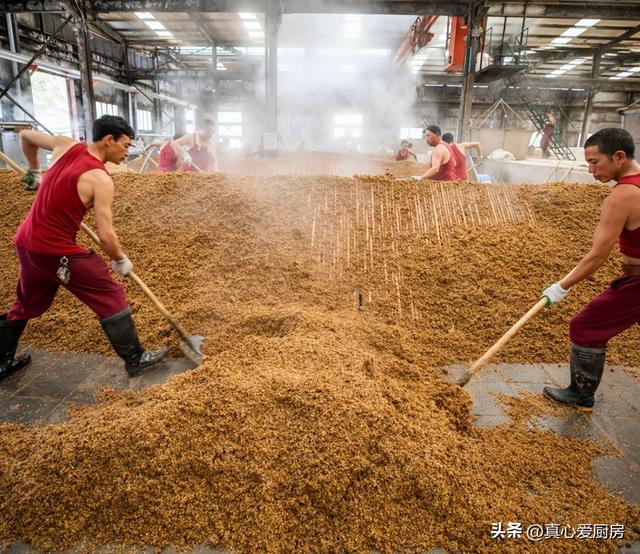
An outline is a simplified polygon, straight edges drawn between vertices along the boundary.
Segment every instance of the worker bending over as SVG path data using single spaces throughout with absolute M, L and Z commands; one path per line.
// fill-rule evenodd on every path
M 409 157 L 412 157 L 414 161 L 417 161 L 417 156 L 411 149 L 413 144 L 406 140 L 401 141 L 400 149 L 396 152 L 395 159 L 397 161 L 405 161 L 409 160 Z
M 547 288 L 543 293 L 551 304 L 562 300 L 571 287 L 595 273 L 607 260 L 615 242 L 619 240 L 619 246 L 622 256 L 622 276 L 614 280 L 607 289 L 594 298 L 571 320 L 570 327 L 571 352 L 570 361 L 570 385 L 563 389 L 544 387 L 544 395 L 563 404 L 573 405 L 582 411 L 591 411 L 594 404 L 594 396 L 603 374 L 607 344 L 609 340 L 640 321 L 640 165 L 634 158 L 634 140 L 627 131 L 617 128 L 606 128 L 597 132 L 586 140 L 584 152 L 590 173 L 598 180 L 605 183 L 615 179 L 617 183 L 602 204 L 600 219 L 595 231 L 591 248 L 574 269 L 560 281 Z
M 106 162 L 120 164 L 126 158 L 134 131 L 122 117 L 106 115 L 93 122 L 93 143 L 89 146 L 65 136 L 54 136 L 30 130 L 20 132 L 22 149 L 31 170 L 39 170 L 38 149 L 52 151 L 52 165 L 43 178 L 28 215 L 20 225 L 14 238 L 20 269 L 16 298 L 8 313 L 0 315 L 0 379 L 30 364 L 30 355 L 14 356 L 20 337 L 30 319 L 38 317 L 49 309 L 61 285 L 94 311 L 116 353 L 124 360 L 127 373 L 134 377 L 166 357 L 166 349 L 147 351 L 141 347 L 122 284 L 109 275 L 107 266 L 97 254 L 77 244 L 76 235 L 86 212 L 93 207 L 101 247 L 110 258 L 113 271 L 126 276 L 134 266 L 124 252 L 112 224 L 112 207 L 114 184 L 105 167 Z
M 166 143 L 160 152 L 158 162 L 158 172 L 187 171 L 201 171 L 206 172 L 218 170 L 217 147 L 214 140 L 215 124 L 211 119 L 204 119 L 197 132 L 185 135 L 179 139 Z
M 468 172 L 466 158 L 466 153 L 468 149 L 475 149 L 478 153 L 479 158 L 482 158 L 482 150 L 479 142 L 454 143 L 452 133 L 445 133 L 441 136 L 443 141 L 451 146 L 451 151 L 454 157 L 456 165 L 455 175 L 457 180 L 468 180 Z

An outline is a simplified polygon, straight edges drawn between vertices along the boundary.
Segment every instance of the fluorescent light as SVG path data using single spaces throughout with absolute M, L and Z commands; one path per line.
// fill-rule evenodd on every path
M 640 66 L 635 66 L 637 67 L 630 68 L 628 71 L 631 73 L 635 73 L 640 72 Z
M 143 20 L 154 19 L 156 18 L 149 12 L 135 12 L 138 18 Z
M 564 72 L 565 72 L 574 68 L 574 65 L 573 65 L 569 63 L 567 64 L 565 64 L 559 68 Z
M 158 36 L 166 38 L 173 37 L 173 35 L 170 31 L 164 30 L 155 31 Z
M 619 80 L 623 78 L 619 76 L 618 76 L 613 76 L 608 78 L 611 80 Z
M 587 59 L 588 58 L 577 58 L 568 63 L 575 66 L 577 66 L 583 64 Z
M 559 75 L 565 73 L 566 71 L 565 69 L 559 68 L 561 69 L 557 69 L 551 72 L 552 75 Z
M 585 27 L 571 27 L 563 32 L 560 36 L 570 37 L 574 37 L 578 36 L 587 30 L 587 28 Z
M 219 71 L 226 71 L 227 69 L 225 65 L 220 62 L 218 62 L 216 68 Z
M 551 44 L 566 44 L 570 42 L 572 38 L 568 37 L 556 37 L 558 38 L 554 38 L 551 42 Z
M 150 28 L 154 30 L 163 30 L 166 28 L 165 27 L 161 22 L 153 20 L 154 21 L 145 21 L 146 25 Z
M 254 21 L 244 21 L 245 28 L 249 30 L 261 30 L 262 28 L 260 23 L 256 20 Z
M 239 12 L 239 17 L 244 20 L 253 20 L 257 19 L 257 18 L 255 13 L 241 12 L 240 14 Z
M 590 27 L 600 22 L 600 19 L 582 19 L 576 23 L 575 26 L 580 27 Z
M 618 74 L 618 77 L 625 78 L 623 77 L 628 77 L 632 75 L 632 72 L 628 71 L 625 71 Z

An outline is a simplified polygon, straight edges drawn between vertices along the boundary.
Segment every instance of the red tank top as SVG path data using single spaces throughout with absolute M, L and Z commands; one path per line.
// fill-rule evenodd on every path
M 625 228 L 624 227 L 619 238 L 619 247 L 622 254 L 636 258 L 640 258 L 640 226 L 632 231 Z M 633 174 L 621 178 L 616 184 L 630 184 L 640 188 L 640 174 Z
M 89 153 L 86 143 L 77 143 L 62 155 L 45 174 L 27 217 L 20 225 L 14 238 L 14 243 L 34 253 L 58 255 L 72 255 L 88 251 L 76 243 L 76 234 L 87 210 L 79 196 L 77 186 L 78 180 L 85 172 L 96 169 L 106 170 L 105 165 Z
M 452 144 L 450 150 L 454 158 L 456 164 L 455 175 L 457 180 L 468 180 L 467 171 L 466 155 L 459 149 L 457 145 Z
M 209 166 L 209 162 L 211 155 L 207 146 L 197 146 L 195 143 L 188 151 L 195 166 L 193 165 L 185 169 L 180 168 L 180 170 L 189 171 L 199 171 L 197 170 L 207 171 Z M 158 172 L 168 172 L 177 171 L 177 158 L 171 142 L 167 142 L 161 150 L 158 162 Z
M 447 163 L 442 163 L 437 174 L 431 178 L 432 180 L 447 181 L 452 181 L 456 180 L 456 164 L 452 146 L 447 143 L 443 141 L 439 144 L 443 144 L 450 152 L 450 157 Z

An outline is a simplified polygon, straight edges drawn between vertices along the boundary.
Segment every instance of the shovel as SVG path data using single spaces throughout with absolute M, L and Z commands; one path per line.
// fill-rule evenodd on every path
M 204 340 L 203 336 L 189 336 L 173 316 L 158 299 L 138 275 L 131 271 L 127 276 L 134 280 L 154 305 L 159 312 L 164 316 L 176 332 L 181 338 L 180 348 L 187 357 L 195 363 L 199 365 L 205 357 L 201 350 L 201 345 Z M 27 171 L 20 166 L 0 150 L 0 159 L 19 173 L 23 174 Z M 84 223 L 81 223 L 81 229 L 100 247 L 100 242 L 98 237 L 93 230 Z
M 201 350 L 201 346 L 204 340 L 204 336 L 194 335 L 195 336 L 188 335 L 175 318 L 158 299 L 155 295 L 138 275 L 131 270 L 126 276 L 133 280 L 169 323 L 179 336 L 181 340 L 180 347 L 185 355 L 196 364 L 200 364 L 204 359 L 204 355 Z M 94 231 L 84 223 L 81 223 L 80 227 L 92 240 L 96 244 L 100 247 L 100 242 L 98 237 Z
M 539 311 L 547 304 L 547 297 L 542 297 L 530 310 L 507 331 L 486 353 L 471 366 L 467 372 L 457 383 L 459 386 L 464 387 L 475 373 L 485 365 L 498 351 L 502 349 L 511 338 Z

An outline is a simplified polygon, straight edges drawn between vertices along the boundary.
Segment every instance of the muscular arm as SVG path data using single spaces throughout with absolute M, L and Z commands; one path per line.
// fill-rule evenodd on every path
M 52 162 L 54 162 L 72 146 L 77 142 L 69 137 L 61 136 L 54 136 L 41 132 L 30 130 L 25 130 L 20 132 L 21 147 L 27 161 L 30 169 L 39 169 L 38 150 L 41 148 L 52 152 Z
M 434 176 L 439 172 L 443 159 L 444 154 L 443 150 L 440 146 L 436 146 L 433 150 L 431 158 L 430 167 L 421 177 L 421 179 L 428 179 Z
M 590 250 L 574 268 L 571 272 L 560 281 L 560 287 L 567 289 L 587 278 L 597 271 L 606 261 L 625 224 L 629 214 L 630 204 L 625 190 L 614 190 L 604 202 L 602 207 L 600 220 L 594 233 L 592 246 Z
M 466 142 L 464 143 L 460 143 L 460 147 L 461 145 L 466 151 L 466 149 L 475 148 L 478 154 L 478 157 L 481 158 L 483 157 L 481 145 L 479 142 Z
M 417 155 L 411 150 L 408 151 L 409 156 L 413 157 L 414 160 L 417 161 Z
M 114 187 L 111 177 L 105 172 L 101 170 L 93 170 L 83 174 L 79 180 L 78 185 L 79 190 L 86 191 L 92 188 L 93 194 L 93 204 L 97 229 L 97 234 L 100 240 L 101 247 L 108 256 L 114 260 L 122 260 L 125 256 L 117 235 L 113 227 L 112 214 L 112 207 Z M 81 193 L 81 198 L 85 195 Z

